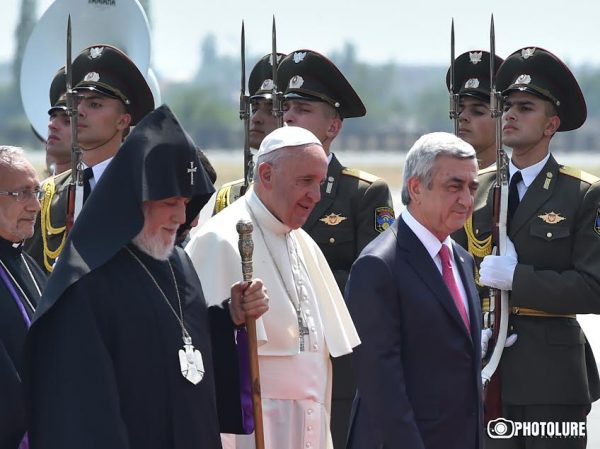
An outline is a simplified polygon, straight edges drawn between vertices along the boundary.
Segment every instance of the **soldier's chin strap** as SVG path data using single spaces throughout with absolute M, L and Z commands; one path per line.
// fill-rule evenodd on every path
M 112 135 L 112 136 L 98 145 L 94 147 L 90 148 L 85 148 L 80 145 L 79 145 L 82 151 L 86 152 L 95 150 L 102 147 L 112 140 L 119 132 L 119 129 L 117 129 Z

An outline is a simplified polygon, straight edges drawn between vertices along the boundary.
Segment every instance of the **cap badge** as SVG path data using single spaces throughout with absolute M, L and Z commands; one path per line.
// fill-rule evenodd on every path
M 529 84 L 531 81 L 531 76 L 526 74 L 520 74 L 522 75 L 518 76 L 514 83 L 515 84 Z
M 273 57 L 272 53 L 269 57 L 269 64 L 272 65 L 273 65 Z M 278 65 L 282 58 L 282 57 L 283 56 L 279 54 L 276 56 Z
M 318 220 L 330 226 L 335 226 L 339 224 L 348 218 L 343 216 L 339 214 L 331 213 L 331 214 L 323 216 L 323 217 Z
M 474 64 L 481 62 L 482 56 L 482 52 L 469 52 L 469 58 L 471 63 Z
M 93 59 L 100 57 L 104 49 L 104 47 L 92 47 L 90 50 L 90 57 Z
M 550 224 L 554 224 L 559 223 L 567 218 L 562 216 L 561 217 L 560 213 L 556 213 L 552 211 L 541 215 L 538 215 L 538 218 L 542 219 L 545 223 Z
M 272 79 L 265 79 L 262 84 L 260 90 L 272 90 L 274 87 L 274 83 Z
M 479 87 L 480 83 L 478 79 L 476 78 L 472 78 L 468 80 L 467 80 L 464 87 L 468 89 L 475 89 Z
M 533 55 L 536 49 L 535 47 L 531 47 L 533 48 L 528 48 L 522 49 L 521 54 L 523 58 L 523 59 L 527 59 Z
M 293 56 L 293 59 L 295 63 L 300 63 L 305 57 L 307 52 L 295 52 Z
M 193 185 L 194 185 L 194 175 L 197 171 L 197 167 L 194 167 L 194 162 L 192 161 L 190 162 L 190 166 L 191 167 L 187 168 L 187 173 L 191 174 L 190 175 L 190 184 Z
M 304 81 L 303 78 L 299 75 L 294 75 L 290 80 L 288 87 L 291 88 L 299 88 L 303 85 Z
M 100 78 L 99 74 L 96 72 L 90 72 L 86 74 L 83 80 L 89 82 L 89 81 L 94 82 L 98 82 Z

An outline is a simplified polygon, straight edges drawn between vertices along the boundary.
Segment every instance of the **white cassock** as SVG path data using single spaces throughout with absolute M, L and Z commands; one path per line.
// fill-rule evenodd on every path
M 272 216 L 251 188 L 247 194 L 213 217 L 194 234 L 186 249 L 201 279 L 205 298 L 209 305 L 220 304 L 229 297 L 231 285 L 241 280 L 241 260 L 238 250 L 238 235 L 235 224 L 241 219 L 251 220 L 254 225 L 253 277 L 262 279 L 268 291 L 270 310 L 257 321 L 258 350 L 266 449 L 332 449 L 329 425 L 331 394 L 331 366 L 329 355 L 335 357 L 350 353 L 360 341 L 336 282 L 324 257 L 317 245 L 303 229 L 292 230 Z M 254 435 L 223 435 L 224 448 L 246 449 L 254 447 Z M 298 309 L 308 333 L 299 339 Z M 303 340 L 304 350 L 299 350 Z

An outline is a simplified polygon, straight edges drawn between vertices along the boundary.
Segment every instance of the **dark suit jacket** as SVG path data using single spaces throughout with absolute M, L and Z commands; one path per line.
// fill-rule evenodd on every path
M 346 300 L 362 342 L 353 355 L 357 372 L 358 390 L 354 405 L 348 444 L 349 449 L 474 449 L 482 447 L 482 403 L 481 390 L 480 307 L 473 279 L 474 262 L 471 256 L 457 244 L 453 246 L 455 261 L 467 293 L 471 326 L 469 335 L 439 271 L 423 245 L 400 217 L 391 228 L 368 245 L 352 267 L 346 291 Z

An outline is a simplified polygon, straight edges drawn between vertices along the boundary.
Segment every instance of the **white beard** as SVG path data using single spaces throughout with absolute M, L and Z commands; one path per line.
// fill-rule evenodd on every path
M 154 235 L 150 235 L 142 230 L 132 241 L 141 251 L 158 260 L 164 261 L 168 259 L 173 250 L 175 241 L 175 235 L 169 240 L 171 241 L 165 243 L 159 236 Z

